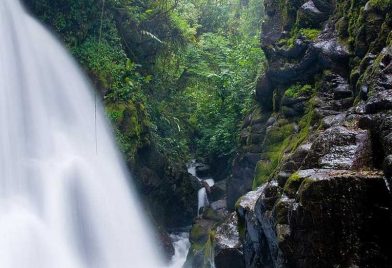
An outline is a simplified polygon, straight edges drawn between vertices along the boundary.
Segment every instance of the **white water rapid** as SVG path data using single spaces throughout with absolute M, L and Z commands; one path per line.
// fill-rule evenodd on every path
M 185 263 L 188 252 L 190 247 L 189 236 L 189 232 L 180 232 L 182 233 L 171 234 L 170 236 L 173 242 L 173 243 L 175 250 L 175 254 L 171 260 L 171 264 L 169 268 L 182 268 Z
M 18 0 L 0 0 L 0 208 L 0 268 L 77 268 L 81 267 L 106 268 L 161 268 L 159 253 L 155 249 L 149 226 L 137 201 L 134 192 L 127 183 L 128 176 L 114 143 L 110 129 L 106 123 L 101 105 L 98 105 L 97 123 L 98 149 L 96 154 L 94 113 L 95 108 L 93 95 L 88 84 L 78 68 L 59 43 L 38 23 L 26 14 Z

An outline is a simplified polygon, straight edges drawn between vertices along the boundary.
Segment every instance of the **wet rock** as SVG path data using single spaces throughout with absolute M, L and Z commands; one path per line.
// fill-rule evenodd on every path
M 357 169 L 371 166 L 372 161 L 371 158 L 372 150 L 371 145 L 370 132 L 366 130 L 352 130 L 342 126 L 338 126 L 328 129 L 318 137 L 312 145 L 311 151 L 307 156 L 304 163 L 304 167 L 312 167 L 336 169 Z
M 268 266 L 262 266 L 271 263 L 269 252 L 265 250 L 268 249 L 268 244 L 260 242 L 266 240 L 263 237 L 262 227 L 257 219 L 255 211 L 255 206 L 259 197 L 264 190 L 265 186 L 263 186 L 254 191 L 248 193 L 239 200 L 236 206 L 237 215 L 238 215 L 240 224 L 244 226 L 245 231 L 242 235 L 244 257 L 245 259 L 245 267 L 270 267 Z
M 218 226 L 216 230 L 215 243 L 215 268 L 240 268 L 245 267 L 245 263 L 243 254 L 243 250 L 238 228 L 238 218 L 236 213 L 231 213 L 225 222 Z
M 316 169 L 298 171 L 285 185 L 285 193 L 289 189 L 293 189 L 290 198 L 274 189 L 274 185 L 260 187 L 256 192 L 244 197 L 243 203 L 239 202 L 239 209 L 240 221 L 245 219 L 245 236 L 244 253 L 246 262 L 250 267 L 334 267 L 348 262 L 351 266 L 364 267 L 377 263 L 379 267 L 388 267 L 392 261 L 387 254 L 389 241 L 392 237 L 392 230 L 388 227 L 392 223 L 391 212 L 391 197 L 380 172 L 360 172 L 344 170 Z M 258 266 L 248 260 L 259 259 Z M 262 253 L 269 256 L 260 257 Z M 258 195 L 258 201 L 253 202 Z M 253 219 L 255 213 L 257 222 Z M 380 222 L 381 217 L 384 221 Z
M 326 40 L 322 40 L 314 44 L 314 48 L 319 54 L 319 61 L 321 65 L 325 68 L 331 68 L 339 72 L 344 73 L 344 70 L 347 68 L 349 59 L 349 52 L 347 48 L 339 43 L 336 38 L 329 38 Z
M 346 115 L 345 113 L 341 113 L 336 115 L 327 116 L 322 119 L 322 125 L 324 129 L 331 128 L 329 127 L 341 125 L 346 117 Z
M 322 12 L 317 8 L 312 0 L 310 0 L 302 5 L 299 10 L 297 14 L 298 21 L 300 26 L 306 28 L 318 28 L 321 24 L 323 22 L 327 19 L 327 14 L 326 14 Z
M 169 235 L 163 228 L 159 228 L 158 231 L 158 235 L 159 247 L 161 250 L 161 252 L 163 252 L 166 259 L 168 261 L 174 256 L 175 252 L 175 250 L 171 239 Z
M 363 172 L 320 170 L 310 170 L 297 173 L 302 180 L 296 198 L 300 202 L 291 209 L 289 218 L 290 234 L 284 237 L 281 248 L 288 258 L 288 262 L 295 267 L 331 267 L 346 260 L 353 265 L 355 264 L 361 267 L 367 263 L 378 262 L 383 268 L 389 262 L 385 258 L 384 253 L 379 246 L 385 245 L 392 235 L 385 221 L 380 226 L 379 217 L 383 217 L 386 221 L 391 212 L 390 196 L 383 180 L 382 175 L 378 172 Z M 363 255 L 359 252 L 369 252 Z M 376 231 L 372 228 L 381 228 Z
M 293 162 L 290 169 L 285 168 L 285 165 L 282 169 L 282 170 L 287 171 L 290 173 L 291 173 L 299 169 L 301 166 L 304 160 L 309 153 L 312 147 L 312 144 L 311 143 L 307 143 L 300 145 L 294 152 L 287 161 Z

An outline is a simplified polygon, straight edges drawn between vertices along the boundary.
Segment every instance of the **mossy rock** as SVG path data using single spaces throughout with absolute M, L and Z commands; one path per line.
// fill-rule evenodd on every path
M 304 179 L 304 178 L 300 176 L 298 172 L 297 172 L 293 174 L 292 174 L 287 181 L 284 187 L 284 192 L 288 197 L 293 198 L 294 198 L 300 186 Z
M 203 225 L 204 224 L 197 223 L 193 225 L 190 234 L 190 241 L 197 246 L 198 245 L 202 245 L 207 242 L 210 229 Z

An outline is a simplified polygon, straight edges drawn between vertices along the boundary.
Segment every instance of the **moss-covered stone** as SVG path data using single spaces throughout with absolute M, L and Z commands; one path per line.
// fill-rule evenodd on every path
M 300 176 L 298 172 L 292 174 L 287 181 L 284 187 L 284 192 L 287 196 L 291 198 L 295 197 L 296 193 L 298 190 L 303 180 L 303 177 Z

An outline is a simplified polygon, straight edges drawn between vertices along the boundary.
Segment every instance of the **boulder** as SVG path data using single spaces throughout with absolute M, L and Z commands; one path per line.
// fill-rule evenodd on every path
M 392 223 L 392 198 L 384 181 L 382 172 L 321 169 L 311 169 L 297 171 L 286 183 L 283 195 L 278 184 L 271 182 L 264 185 L 257 190 L 246 195 L 239 201 L 237 209 L 239 220 L 245 226 L 244 237 L 244 256 L 247 267 L 302 267 L 306 268 L 315 267 L 371 267 L 375 264 L 379 267 L 389 267 L 392 261 L 392 257 L 387 253 L 389 242 L 392 237 L 392 231 L 389 227 Z
M 317 8 L 312 0 L 310 0 L 302 5 L 298 11 L 297 16 L 297 20 L 300 26 L 304 28 L 316 28 L 320 27 L 321 23 L 325 21 L 327 18 L 327 14 L 326 14 L 322 12 Z
M 245 264 L 243 252 L 242 245 L 240 238 L 238 227 L 238 218 L 235 212 L 234 212 L 221 224 L 217 227 L 216 231 L 215 240 L 214 252 L 215 268 L 245 268 Z
M 280 248 L 287 258 L 287 262 L 293 267 L 333 267 L 339 264 L 348 263 L 352 266 L 366 267 L 368 265 L 372 266 L 377 263 L 377 267 L 387 267 L 391 260 L 385 251 L 392 236 L 392 232 L 389 227 L 391 223 L 391 197 L 380 172 L 359 172 L 340 170 L 305 170 L 298 172 L 297 177 L 302 181 L 295 198 L 296 202 L 290 207 L 286 216 L 290 231 L 280 242 Z M 384 223 L 379 221 L 380 217 L 384 219 Z
M 201 178 L 204 178 L 210 176 L 211 173 L 210 166 L 209 166 L 205 164 L 197 164 L 196 169 L 196 175 Z

